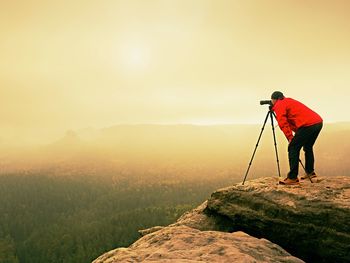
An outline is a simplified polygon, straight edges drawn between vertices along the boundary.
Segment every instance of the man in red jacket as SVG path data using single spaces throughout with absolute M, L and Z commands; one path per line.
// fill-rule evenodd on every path
M 300 151 L 302 147 L 305 153 L 305 166 L 306 174 L 300 178 L 303 179 L 316 177 L 314 170 L 314 161 L 313 146 L 322 128 L 323 122 L 322 118 L 315 112 L 300 102 L 291 98 L 285 98 L 282 92 L 276 91 L 271 94 L 271 100 L 273 105 L 272 109 L 276 114 L 276 118 L 280 128 L 287 138 L 289 143 L 288 148 L 288 153 L 290 169 L 287 178 L 280 182 L 280 184 L 292 185 L 299 183 L 298 177 L 299 159 Z

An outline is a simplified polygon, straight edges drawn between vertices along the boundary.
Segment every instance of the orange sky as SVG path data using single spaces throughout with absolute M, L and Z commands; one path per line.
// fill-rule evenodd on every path
M 1 98 L 0 117 L 0 142 L 9 141 L 49 141 L 61 136 L 68 129 L 78 129 L 86 127 L 100 128 L 121 123 L 195 123 L 200 124 L 262 122 L 267 110 L 258 104 L 260 99 L 268 99 L 273 90 L 281 90 L 288 96 L 298 99 L 320 113 L 326 122 L 341 121 L 350 121 L 348 106 L 350 95 L 350 1 L 342 0 L 226 0 L 151 0 L 99 1 L 73 0 L 53 1 L 16 0 L 1 2 L 0 15 L 0 94 Z

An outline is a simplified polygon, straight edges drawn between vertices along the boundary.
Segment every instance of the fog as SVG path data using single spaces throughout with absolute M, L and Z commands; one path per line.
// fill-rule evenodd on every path
M 98 130 L 90 129 L 78 131 L 69 131 L 59 139 L 49 144 L 36 147 L 1 149 L 1 173 L 16 173 L 31 174 L 39 172 L 57 176 L 92 176 L 102 178 L 138 176 L 140 180 L 168 180 L 176 178 L 176 180 L 219 178 L 227 178 L 227 183 L 239 180 L 244 176 L 261 130 L 262 125 L 215 125 L 211 126 L 187 125 L 120 125 Z M 336 175 L 348 175 L 349 163 L 342 161 L 350 152 L 350 142 L 348 135 L 350 128 L 350 123 L 326 123 L 314 147 L 316 163 L 316 171 L 321 175 L 329 176 Z M 271 126 L 269 121 L 265 127 L 253 161 L 249 175 L 250 179 L 262 176 L 278 176 Z M 288 171 L 287 142 L 278 126 L 275 129 L 282 176 L 285 176 Z M 301 160 L 305 160 L 301 151 Z M 299 172 L 303 173 L 301 166 Z

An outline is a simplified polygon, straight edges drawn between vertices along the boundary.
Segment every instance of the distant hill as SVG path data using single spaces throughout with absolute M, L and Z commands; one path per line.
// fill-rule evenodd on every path
M 97 172 L 99 170 L 119 171 L 121 169 L 146 170 L 171 172 L 176 169 L 184 171 L 226 171 L 226 173 L 244 173 L 261 131 L 262 124 L 256 125 L 215 125 L 211 126 L 197 125 L 163 125 L 142 124 L 138 125 L 118 125 L 97 130 L 91 128 L 78 131 L 69 131 L 57 141 L 44 147 L 14 153 L 3 160 L 3 172 L 18 168 L 22 170 L 31 169 L 53 168 L 61 170 L 78 169 Z M 342 161 L 350 153 L 349 122 L 341 123 L 326 123 L 315 146 L 316 164 L 321 171 L 339 173 L 349 168 L 349 163 Z M 267 123 L 252 165 L 253 173 L 256 166 L 256 172 L 269 174 L 276 172 L 276 163 L 270 123 Z M 286 173 L 288 168 L 287 151 L 287 143 L 280 129 L 276 126 L 276 136 L 282 171 Z

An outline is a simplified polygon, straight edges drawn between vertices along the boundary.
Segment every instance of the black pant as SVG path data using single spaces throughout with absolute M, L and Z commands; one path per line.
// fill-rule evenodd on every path
M 299 159 L 300 151 L 302 147 L 305 153 L 305 169 L 307 173 L 312 173 L 314 170 L 314 161 L 313 146 L 322 128 L 323 124 L 322 122 L 311 126 L 301 127 L 298 129 L 288 147 L 288 153 L 290 169 L 288 176 L 291 179 L 296 179 L 298 175 L 299 163 Z

